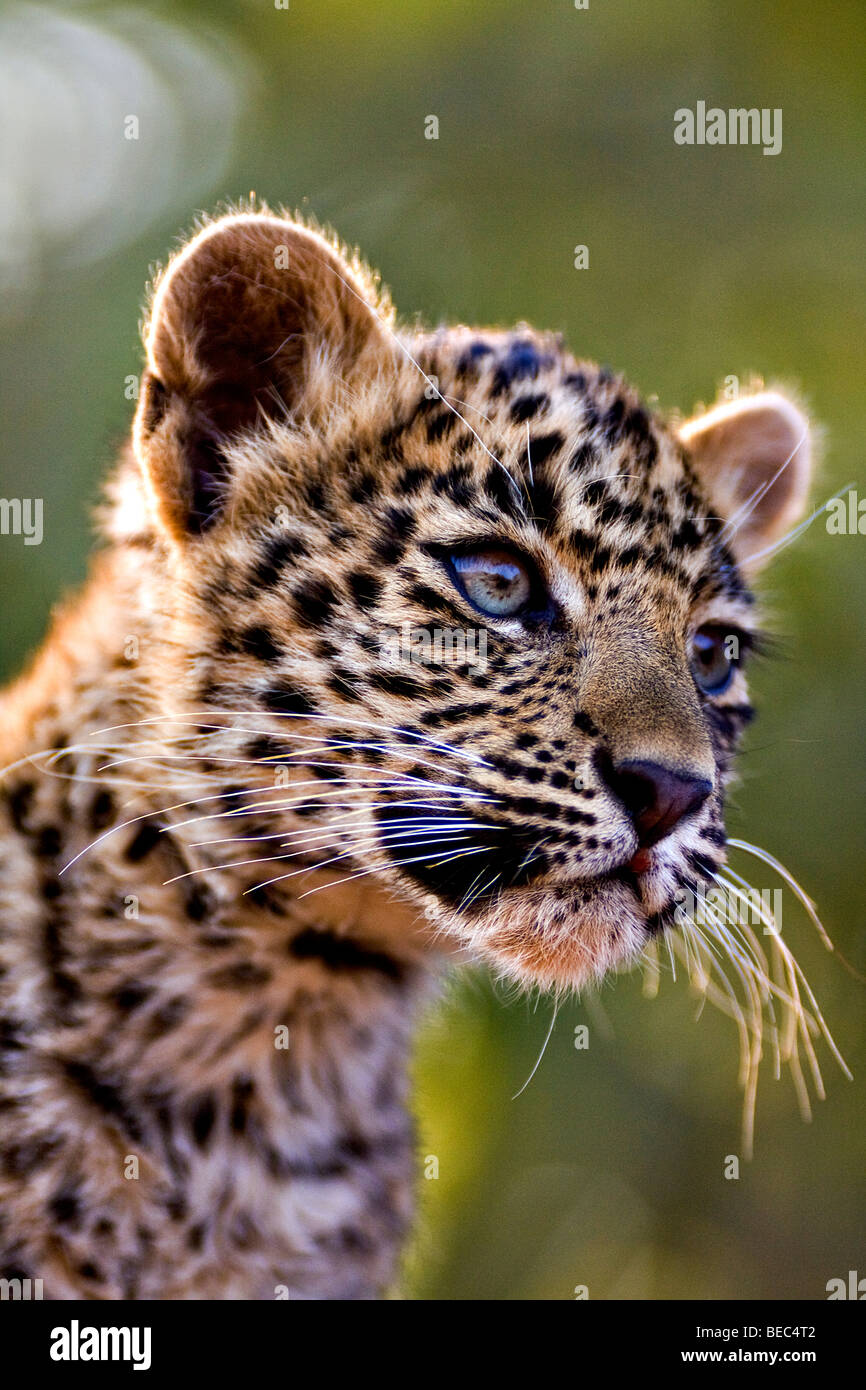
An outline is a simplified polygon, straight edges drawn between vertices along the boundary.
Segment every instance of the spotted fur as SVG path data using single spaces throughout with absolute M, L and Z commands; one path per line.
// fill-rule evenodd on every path
M 0 890 L 0 1245 L 4 1276 L 41 1277 L 48 1298 L 370 1298 L 390 1286 L 411 1215 L 415 1153 L 408 1111 L 407 1064 L 415 1021 L 443 956 L 456 947 L 526 985 L 576 987 L 631 958 L 669 923 L 678 889 L 707 881 L 724 856 L 723 800 L 738 736 L 752 714 L 741 668 L 723 696 L 704 697 L 689 672 L 689 638 L 711 622 L 749 642 L 755 618 L 745 573 L 800 510 L 809 466 L 805 424 L 793 405 L 767 392 L 676 429 L 612 372 L 574 359 L 559 339 L 530 329 L 402 332 L 371 274 L 321 234 L 265 212 L 229 216 L 207 227 L 175 258 L 155 289 L 134 439 L 111 484 L 104 544 L 85 592 L 63 612 L 31 670 L 6 694 L 1 721 Z M 548 598 L 538 620 L 484 619 L 453 584 L 443 557 L 482 540 L 508 544 L 530 559 Z M 637 757 L 708 781 L 706 801 L 644 855 L 614 770 Z M 487 664 L 389 660 L 383 637 L 409 629 L 485 629 Z

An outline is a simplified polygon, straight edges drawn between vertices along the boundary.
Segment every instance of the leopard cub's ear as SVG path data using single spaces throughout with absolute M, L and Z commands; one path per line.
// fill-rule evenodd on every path
M 373 375 L 391 350 L 386 326 L 389 310 L 364 268 L 341 255 L 322 236 L 290 220 L 265 214 L 228 215 L 202 231 L 171 261 L 156 286 L 146 332 L 147 365 L 134 427 L 134 444 L 159 521 L 176 540 L 202 531 L 218 517 L 226 482 L 225 445 L 232 437 L 261 425 L 264 418 L 309 414 L 342 386 L 352 387 L 365 374 Z
M 766 391 L 718 406 L 682 425 L 678 434 L 705 489 L 720 516 L 729 524 L 726 536 L 735 559 L 748 573 L 760 568 L 770 547 L 798 522 L 805 508 L 811 476 L 811 447 L 809 422 L 795 405 L 778 391 Z

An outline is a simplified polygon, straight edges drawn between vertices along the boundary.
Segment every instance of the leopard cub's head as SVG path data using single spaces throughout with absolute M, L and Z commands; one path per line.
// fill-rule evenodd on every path
M 372 874 L 505 974 L 542 985 L 575 985 L 636 953 L 670 921 L 678 898 L 712 880 L 725 854 L 724 797 L 736 741 L 751 714 L 743 667 L 756 636 L 748 577 L 800 514 L 809 482 L 807 422 L 783 395 L 763 391 L 672 429 L 611 372 L 574 359 L 557 339 L 531 330 L 399 330 L 371 275 L 319 234 L 284 218 L 251 212 L 207 226 L 172 262 L 156 287 L 147 333 L 148 362 L 134 432 L 152 530 L 171 577 L 173 645 L 184 654 L 171 702 L 185 705 L 232 756 L 225 791 L 255 831 L 262 861 L 244 872 L 301 893 L 314 870 L 345 879 Z

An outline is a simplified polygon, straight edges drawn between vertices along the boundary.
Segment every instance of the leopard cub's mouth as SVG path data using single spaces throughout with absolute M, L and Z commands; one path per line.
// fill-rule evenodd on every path
M 501 976 L 546 989 L 578 987 L 592 980 L 600 980 L 608 971 L 632 958 L 647 942 L 649 915 L 640 898 L 639 886 L 627 869 L 580 883 L 506 890 L 495 903 L 485 903 L 459 921 L 443 922 L 444 928 L 455 932 Z
M 427 901 L 427 914 L 446 936 L 456 938 L 503 977 L 543 989 L 578 988 L 633 960 L 656 934 L 673 922 L 678 890 L 685 876 L 677 856 L 666 857 L 658 851 L 638 850 L 625 862 L 595 876 L 578 878 L 547 877 L 504 887 L 492 898 L 480 894 L 456 905 L 437 897 Z

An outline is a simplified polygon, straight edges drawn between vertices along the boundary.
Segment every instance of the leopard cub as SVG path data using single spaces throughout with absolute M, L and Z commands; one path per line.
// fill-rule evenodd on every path
M 4 1276 L 41 1278 L 48 1298 L 354 1298 L 379 1296 L 392 1282 L 412 1211 L 415 1162 L 406 1072 L 416 1020 L 448 955 L 470 955 L 525 986 L 576 988 L 633 959 L 672 925 L 679 896 L 713 885 L 725 855 L 724 800 L 737 739 L 751 716 L 744 667 L 756 630 L 749 578 L 802 511 L 811 470 L 808 425 L 795 404 L 765 390 L 677 425 L 661 418 L 612 372 L 574 358 L 557 337 L 529 329 L 402 329 L 374 276 L 336 243 L 296 221 L 264 211 L 228 215 L 203 227 L 157 279 L 146 328 L 146 364 L 130 442 L 111 481 L 102 544 L 84 592 L 62 610 L 30 670 L 4 695 L 0 731 L 0 1249 Z

